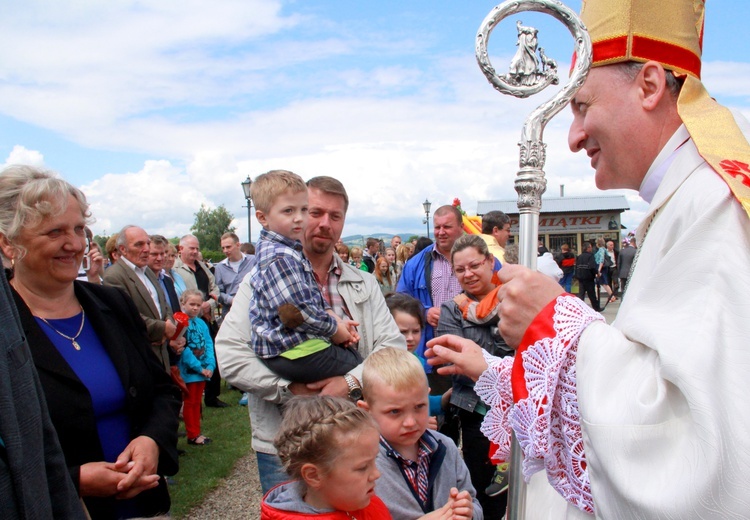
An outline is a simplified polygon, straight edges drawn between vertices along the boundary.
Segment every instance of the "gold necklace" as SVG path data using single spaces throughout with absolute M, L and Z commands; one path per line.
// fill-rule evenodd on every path
M 81 311 L 82 317 L 80 326 L 76 334 L 72 337 L 65 334 L 61 332 L 51 324 L 43 317 L 38 317 L 53 330 L 61 336 L 68 340 L 72 342 L 72 346 L 78 351 L 80 351 L 82 346 L 76 341 L 82 332 L 84 326 L 85 320 L 85 312 L 81 306 Z

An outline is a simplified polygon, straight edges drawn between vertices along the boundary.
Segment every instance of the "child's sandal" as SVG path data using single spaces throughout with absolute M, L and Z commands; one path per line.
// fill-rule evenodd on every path
M 192 439 L 187 439 L 187 443 L 191 445 L 197 445 L 201 446 L 209 444 L 213 441 L 209 438 L 205 436 L 201 435 L 197 437 Z

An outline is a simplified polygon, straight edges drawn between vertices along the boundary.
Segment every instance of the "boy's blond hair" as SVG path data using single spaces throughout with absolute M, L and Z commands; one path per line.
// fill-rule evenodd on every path
M 307 186 L 300 176 L 292 172 L 285 170 L 272 170 L 257 177 L 253 182 L 251 186 L 251 196 L 257 210 L 266 213 L 270 210 L 276 198 L 288 190 L 290 190 L 294 193 L 307 191 Z
M 373 394 L 379 386 L 384 384 L 398 391 L 404 391 L 423 383 L 427 389 L 427 379 L 422 365 L 416 356 L 404 349 L 387 347 L 376 351 L 369 355 L 364 362 L 362 381 L 362 390 L 365 402 L 371 402 Z

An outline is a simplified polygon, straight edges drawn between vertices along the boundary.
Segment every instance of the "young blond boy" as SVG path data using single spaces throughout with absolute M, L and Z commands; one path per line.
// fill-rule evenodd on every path
M 297 174 L 282 170 L 275 170 L 258 176 L 251 187 L 252 198 L 256 206 L 256 217 L 263 227 L 256 248 L 256 262 L 249 274 L 249 280 L 255 296 L 250 301 L 249 315 L 252 332 L 252 348 L 268 367 L 278 375 L 291 381 L 306 383 L 344 374 L 362 362 L 361 357 L 355 349 L 331 344 L 353 344 L 360 338 L 350 327 L 357 324 L 335 316 L 319 290 L 310 262 L 304 257 L 301 244 L 307 224 L 308 193 L 306 184 Z
M 417 357 L 405 350 L 385 348 L 371 354 L 364 362 L 362 387 L 363 399 L 357 404 L 370 412 L 380 427 L 381 440 L 377 463 L 382 476 L 376 483 L 375 492 L 388 507 L 394 520 L 405 520 L 439 518 L 448 510 L 452 510 L 454 519 L 484 519 L 466 466 L 452 440 L 437 432 L 427 430 L 429 405 L 428 401 L 429 389 L 423 367 Z

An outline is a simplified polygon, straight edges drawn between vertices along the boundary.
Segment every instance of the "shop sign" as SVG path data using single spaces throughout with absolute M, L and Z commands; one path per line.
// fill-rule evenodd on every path
M 561 233 L 570 232 L 620 230 L 619 218 L 619 214 L 615 213 L 611 213 L 593 214 L 589 213 L 587 214 L 573 214 L 541 215 L 539 221 L 539 233 Z M 511 218 L 511 234 L 519 234 L 519 219 L 515 216 Z

